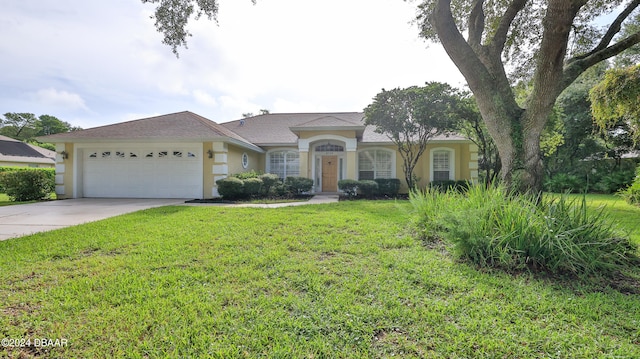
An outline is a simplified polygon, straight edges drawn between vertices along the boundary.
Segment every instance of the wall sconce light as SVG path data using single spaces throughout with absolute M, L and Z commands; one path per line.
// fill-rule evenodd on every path
M 213 150 L 209 149 L 208 151 L 207 149 L 208 158 L 213 158 L 214 153 Z
M 61 155 L 63 159 L 68 159 L 69 155 L 68 152 L 67 152 L 63 150 L 63 151 L 60 152 Z

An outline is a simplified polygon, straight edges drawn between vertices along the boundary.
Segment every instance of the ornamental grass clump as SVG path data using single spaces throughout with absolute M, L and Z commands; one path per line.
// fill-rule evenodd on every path
M 556 274 L 592 275 L 619 272 L 638 262 L 637 246 L 630 241 L 629 237 L 617 229 L 602 209 L 594 212 L 587 210 L 586 200 L 568 200 L 566 196 L 550 199 L 542 199 L 509 193 L 503 188 L 486 188 L 482 186 L 473 186 L 465 194 L 454 191 L 440 194 L 433 190 L 411 194 L 411 201 L 418 214 L 418 222 L 424 238 L 442 238 L 450 245 L 454 254 L 481 267 L 493 267 L 513 271 L 527 270 L 544 271 Z

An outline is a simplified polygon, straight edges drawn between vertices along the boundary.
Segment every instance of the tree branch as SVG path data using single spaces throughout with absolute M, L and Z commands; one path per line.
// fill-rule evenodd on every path
M 640 4 L 640 0 L 635 0 L 628 4 L 628 5 L 618 16 L 610 25 L 607 31 L 603 37 L 598 45 L 592 50 L 589 53 L 574 57 L 574 58 L 569 61 L 575 61 L 583 59 L 593 55 L 598 52 L 606 49 L 609 45 L 613 38 L 621 29 L 622 24 L 628 17 Z
M 450 7 L 451 0 L 437 0 L 430 21 L 436 30 L 438 37 L 446 52 L 463 75 L 474 93 L 479 90 L 483 90 L 487 87 L 491 87 L 491 75 L 471 46 L 466 41 L 456 25 Z
M 566 88 L 581 74 L 590 67 L 596 64 L 619 54 L 630 47 L 640 43 L 640 32 L 637 32 L 629 36 L 608 47 L 602 49 L 582 58 L 574 58 L 569 61 L 564 70 L 562 82 L 562 88 Z
M 500 54 L 503 50 L 507 39 L 507 35 L 510 27 L 515 18 L 521 10 L 526 6 L 527 0 L 513 0 L 509 5 L 505 12 L 501 18 L 499 25 L 493 37 L 489 42 L 490 47 L 491 47 L 494 54 Z
M 484 30 L 485 22 L 485 15 L 483 10 L 484 0 L 474 0 L 470 14 L 469 19 L 469 35 L 468 42 L 472 47 L 477 48 L 481 47 L 482 35 Z

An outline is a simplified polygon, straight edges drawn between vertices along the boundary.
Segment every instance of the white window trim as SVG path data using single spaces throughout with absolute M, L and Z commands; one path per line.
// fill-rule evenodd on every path
M 265 158 L 265 165 L 266 173 L 271 173 L 271 163 L 270 158 L 272 153 L 277 152 L 289 152 L 298 154 L 299 162 L 298 167 L 299 165 L 298 171 L 300 171 L 300 159 L 301 155 L 300 152 L 295 148 L 285 147 L 283 148 L 275 148 L 268 151 L 267 152 Z M 289 175 L 285 174 L 285 178 Z M 285 166 L 285 172 L 286 170 L 286 164 Z
M 391 153 L 392 171 L 390 178 L 397 178 L 397 167 L 396 163 L 397 157 L 397 151 L 386 148 L 380 147 L 372 147 L 368 148 L 362 148 L 357 151 L 356 160 L 356 175 L 359 179 L 359 160 L 361 152 L 372 151 L 376 151 L 380 150 L 385 151 Z M 375 173 L 378 171 L 374 171 L 374 179 L 375 177 Z
M 430 182 L 434 181 L 434 153 L 439 152 L 449 152 L 449 180 L 455 180 L 455 151 L 453 148 L 445 147 L 438 147 L 430 150 L 429 161 L 430 162 L 429 179 Z

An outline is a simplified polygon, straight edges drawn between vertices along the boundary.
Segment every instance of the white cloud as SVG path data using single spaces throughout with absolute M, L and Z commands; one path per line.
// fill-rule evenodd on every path
M 219 25 L 204 18 L 190 25 L 189 49 L 180 49 L 180 58 L 176 59 L 170 48 L 161 43 L 162 35 L 157 33 L 150 18 L 154 4 L 143 4 L 138 0 L 113 0 L 108 3 L 79 0 L 68 0 L 64 3 L 52 0 L 23 0 L 9 3 L 0 14 L 7 40 L 0 43 L 0 68 L 13 69 L 0 78 L 0 107 L 47 113 L 63 119 L 82 118 L 82 125 L 87 127 L 131 119 L 128 114 L 164 114 L 189 109 L 217 122 L 236 120 L 242 113 L 268 109 L 273 112 L 361 111 L 381 89 L 419 85 L 427 81 L 444 81 L 458 87 L 462 78 L 437 44 L 426 50 L 426 44 L 418 38 L 418 29 L 410 23 L 415 14 L 415 3 L 396 0 L 331 0 L 319 1 L 277 0 L 259 1 L 254 6 L 250 0 L 220 1 Z M 55 111 L 37 106 L 56 104 Z M 33 100 L 25 106 L 25 98 Z
M 88 110 L 85 102 L 80 95 L 62 90 L 62 92 L 53 88 L 48 88 L 46 89 L 41 89 L 35 93 L 35 100 L 44 105 L 64 108 L 70 110 Z
M 217 107 L 218 105 L 218 101 L 212 96 L 208 93 L 204 91 L 200 90 L 194 90 L 192 94 L 196 101 L 201 104 L 207 106 L 213 107 Z

